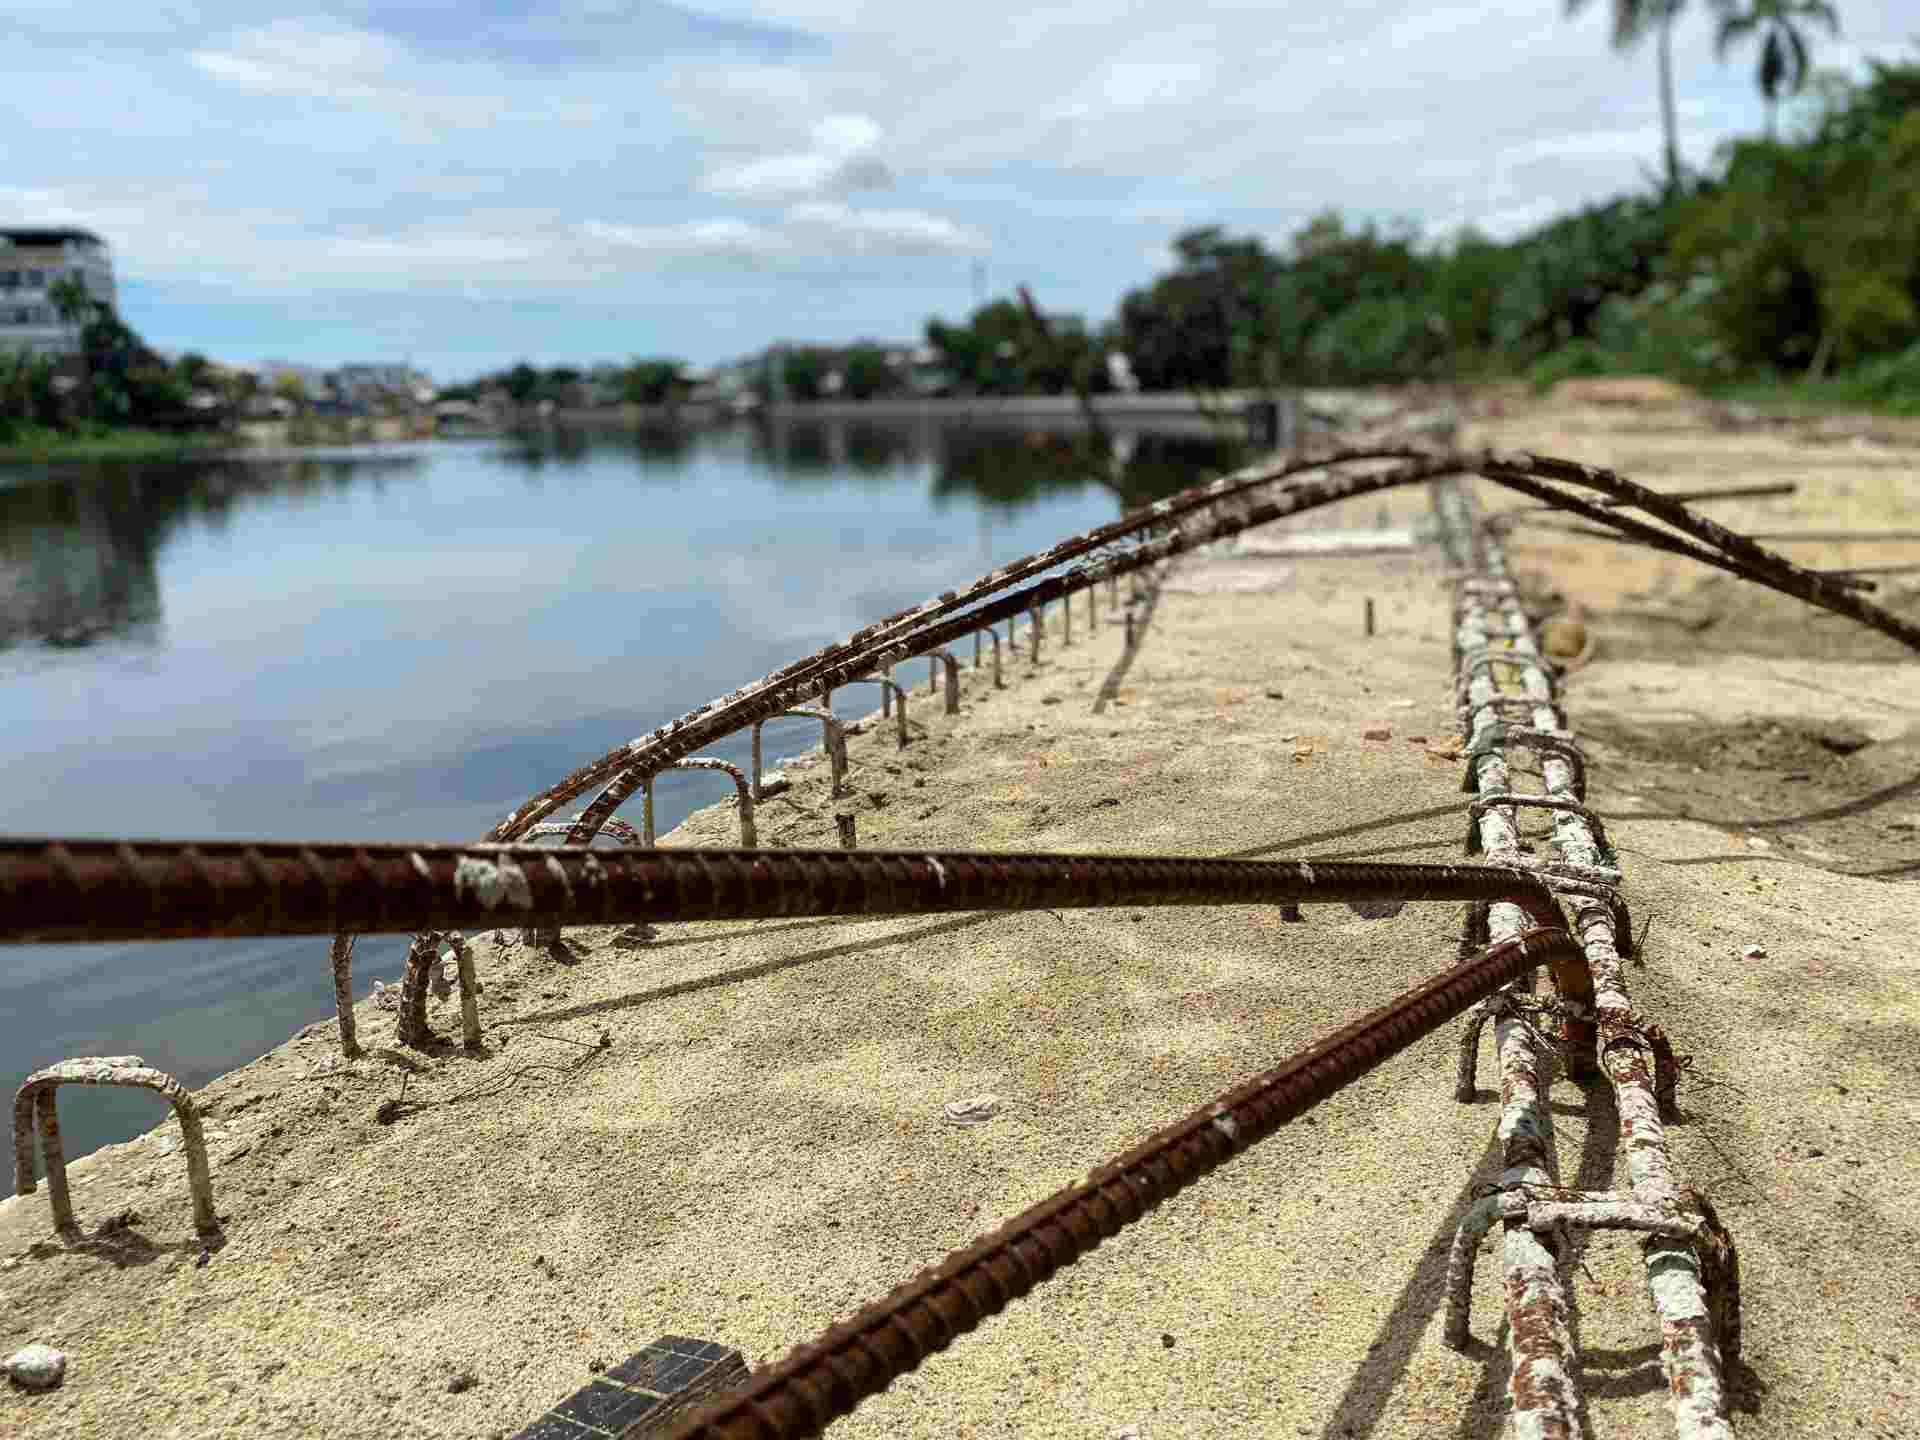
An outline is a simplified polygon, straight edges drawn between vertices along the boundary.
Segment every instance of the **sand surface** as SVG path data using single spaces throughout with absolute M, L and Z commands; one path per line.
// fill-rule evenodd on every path
M 651 942 L 573 930 L 575 964 L 490 933 L 477 940 L 485 1056 L 395 1048 L 392 1012 L 360 1007 L 365 1059 L 345 1067 L 329 1022 L 201 1090 L 225 1243 L 200 1266 L 174 1122 L 72 1165 L 83 1242 L 56 1239 L 43 1192 L 0 1202 L 0 1355 L 36 1340 L 69 1352 L 66 1384 L 44 1395 L 0 1391 L 0 1433 L 38 1436 L 509 1436 L 609 1364 L 668 1332 L 724 1341 L 759 1366 L 1165 1124 L 1452 962 L 1460 907 L 1414 903 L 1389 920 L 1322 906 L 1284 927 L 1275 907 L 669 925 Z M 1700 599 L 1664 557 L 1562 537 L 1515 547 L 1516 565 L 1592 606 L 1599 648 L 1567 690 L 1573 726 L 1596 736 L 1591 797 L 1623 851 L 1627 898 L 1649 934 L 1633 995 L 1692 1059 L 1671 1147 L 1737 1237 L 1746 1285 L 1742 1436 L 1909 1436 L 1920 1413 L 1920 973 L 1912 947 L 1920 850 L 1920 672 L 1876 640 L 1817 659 L 1779 651 L 1778 633 L 1637 628 L 1611 613 L 1634 593 Z M 1507 1382 L 1495 1246 L 1481 1252 L 1471 1354 L 1439 1344 L 1445 1247 L 1472 1185 L 1494 1173 L 1491 1057 L 1475 1105 L 1453 1101 L 1451 1025 L 1169 1203 L 831 1428 L 834 1436 L 1248 1436 L 1495 1436 Z M 1104 592 L 1096 630 L 1079 600 L 1070 648 L 1051 616 L 1040 666 L 1009 662 L 1006 689 L 969 670 L 960 715 L 943 716 L 917 664 L 911 746 L 877 723 L 852 742 L 861 846 L 1443 860 L 1462 852 L 1461 763 L 1428 752 L 1452 733 L 1446 584 L 1435 552 L 1289 556 L 1224 550 L 1175 563 L 1114 703 L 1093 705 L 1122 648 Z M 1711 431 L 1698 420 L 1520 404 L 1462 437 L 1611 464 L 1663 489 L 1791 472 L 1798 495 L 1713 511 L 1734 525 L 1920 524 L 1919 449 Z M 1582 1243 L 1569 1277 L 1593 1434 L 1670 1434 L 1637 1244 L 1605 1231 Z M 1597 1189 L 1617 1178 L 1610 1101 L 1560 1081 L 1553 1092 L 1562 1182 Z M 759 810 L 763 844 L 835 844 L 824 762 Z M 1346 530 L 1410 524 L 1426 506 L 1414 488 L 1316 522 Z M 734 844 L 730 806 L 694 814 L 665 844 Z M 1004 1108 L 983 1126 L 947 1124 L 941 1106 L 990 1092 Z M 1844 852 L 1801 836 L 1839 822 L 1869 824 Z M 1753 780 L 1756 758 L 1820 771 L 1818 781 Z M 1641 734 L 1661 723 L 1696 746 L 1682 762 Z M 458 1035 L 457 1004 L 433 1006 L 439 1033 Z M 1783 609 L 1805 634 L 1848 627 Z M 1845 753 L 1819 746 L 1819 734 L 1865 737 Z M 1378 634 L 1362 636 L 1363 597 L 1375 598 Z M 1805 807 L 1796 784 L 1841 798 Z M 1726 614 L 1761 603 L 1739 585 Z M 375 1118 L 406 1087 L 401 1119 Z

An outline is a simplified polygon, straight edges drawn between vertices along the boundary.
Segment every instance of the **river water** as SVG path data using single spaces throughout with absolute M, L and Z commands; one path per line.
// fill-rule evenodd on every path
M 1119 486 L 1090 478 L 1084 441 L 918 424 L 831 423 L 610 434 L 560 433 L 159 464 L 0 467 L 0 720 L 6 734 L 0 834 L 263 840 L 474 840 L 528 797 L 617 744 L 889 614 L 1219 470 L 1236 458 L 1228 446 L 1199 438 L 1139 436 L 1122 441 Z M 136 1054 L 195 1088 L 333 1013 L 326 939 L 316 938 L 0 947 L 0 1097 L 36 1068 L 74 1056 Z M 142 1132 L 165 1112 L 151 1094 L 67 1088 L 59 1103 L 70 1157 Z M 679 772 L 656 782 L 659 831 L 732 790 L 724 775 Z M 363 937 L 354 962 L 357 995 L 399 975 L 406 939 Z M 796 721 L 767 730 L 767 763 L 817 742 L 817 728 Z M 703 752 L 748 765 L 745 732 Z M 864 686 L 836 706 L 854 714 L 876 703 Z

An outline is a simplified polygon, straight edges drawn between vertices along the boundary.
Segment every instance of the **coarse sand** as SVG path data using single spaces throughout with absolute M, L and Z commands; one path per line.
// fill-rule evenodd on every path
M 476 937 L 485 1054 L 398 1049 L 391 1011 L 359 1007 L 366 1058 L 345 1066 L 329 1021 L 201 1089 L 225 1243 L 200 1265 L 175 1121 L 72 1164 L 82 1242 L 52 1237 L 45 1192 L 0 1202 L 0 1356 L 35 1340 L 69 1352 L 61 1389 L 0 1392 L 0 1434 L 39 1437 L 508 1437 L 608 1364 L 667 1332 L 723 1341 L 760 1366 L 1125 1148 L 1453 962 L 1461 907 L 1414 903 L 1387 920 L 1321 905 L 1290 925 L 1270 906 L 663 925 L 649 942 L 615 929 L 570 931 L 571 964 L 498 933 Z M 817 755 L 757 817 L 763 845 L 834 846 L 836 808 L 856 810 L 861 846 L 1446 861 L 1461 855 L 1467 814 L 1451 704 L 1447 586 L 1437 552 L 1277 557 L 1229 545 L 1173 563 L 1116 698 L 1094 705 L 1122 650 L 1116 609 L 1076 598 L 1071 646 L 1050 613 L 1039 667 L 1009 655 L 1005 690 L 968 668 L 960 714 L 943 715 L 916 662 L 910 746 L 873 719 L 852 743 L 854 799 L 834 802 Z M 1490 1056 L 1476 1104 L 1453 1101 L 1454 1023 L 1175 1198 L 830 1428 L 834 1437 L 1105 1436 L 1495 1436 L 1507 1380 L 1497 1246 L 1480 1255 L 1470 1354 L 1439 1343 L 1446 1245 L 1474 1186 L 1497 1172 Z M 1619 845 L 1646 958 L 1627 972 L 1636 1003 L 1690 1056 L 1671 1148 L 1737 1238 L 1746 1291 L 1741 1436 L 1910 1436 L 1920 1429 L 1920 1002 L 1914 865 L 1849 875 L 1794 851 L 1792 796 L 1781 799 L 1760 849 L 1747 830 L 1653 805 L 1596 756 L 1589 795 Z M 1514 562 L 1594 607 L 1603 643 L 1567 686 L 1571 723 L 1626 736 L 1641 722 L 1733 727 L 1769 719 L 1856 727 L 1873 746 L 1912 738 L 1920 690 L 1911 659 L 1804 659 L 1688 646 L 1610 653 L 1604 614 L 1669 562 L 1618 547 L 1515 533 Z M 1611 463 L 1661 488 L 1742 479 L 1755 445 L 1802 483 L 1792 501 L 1715 510 L 1732 523 L 1830 524 L 1874 485 L 1875 523 L 1919 523 L 1914 449 L 1862 450 L 1686 427 L 1640 434 L 1630 416 L 1513 404 L 1462 438 Z M 1633 1238 L 1577 1235 L 1569 1279 L 1588 1417 L 1595 1436 L 1670 1434 L 1655 1324 Z M 1620 1180 L 1610 1096 L 1557 1081 L 1552 1096 L 1562 1182 L 1597 1189 Z M 1329 529 L 1407 523 L 1426 503 L 1416 488 L 1324 517 Z M 731 805 L 696 812 L 664 844 L 736 844 Z M 948 1124 L 942 1106 L 989 1093 L 1003 1108 L 983 1125 Z M 1909 816 L 1920 773 L 1855 799 Z M 438 1001 L 435 1028 L 457 1037 L 457 1005 Z M 405 1087 L 400 1119 L 375 1117 Z

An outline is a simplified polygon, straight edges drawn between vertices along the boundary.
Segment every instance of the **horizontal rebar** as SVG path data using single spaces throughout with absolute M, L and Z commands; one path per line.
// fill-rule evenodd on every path
M 795 1440 L 816 1435 L 962 1334 L 971 1331 L 1158 1205 L 1532 968 L 1579 952 L 1565 931 L 1533 928 L 1488 949 L 1193 1112 L 962 1249 L 757 1374 L 747 1384 L 697 1411 L 671 1432 L 672 1440 Z
M 75 942 L 170 938 L 481 929 L 518 926 L 1097 907 L 1404 899 L 1459 900 L 1549 896 L 1548 882 L 1521 867 L 1211 859 L 1197 857 L 906 851 L 707 849 L 596 851 L 583 847 L 0 839 L 0 943 Z
M 1739 486 L 1681 491 L 1657 491 L 1664 500 L 1686 503 L 1726 499 L 1784 495 L 1796 493 L 1797 481 L 1757 483 Z M 1505 522 L 1508 516 L 1546 514 L 1560 507 L 1550 505 L 1531 505 L 1493 512 L 1483 518 L 1483 523 Z M 1598 502 L 1602 508 L 1633 506 L 1636 502 L 1622 497 L 1610 497 Z

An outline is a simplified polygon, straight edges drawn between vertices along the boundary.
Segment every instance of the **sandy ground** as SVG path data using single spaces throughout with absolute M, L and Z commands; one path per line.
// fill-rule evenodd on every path
M 579 930 L 572 965 L 492 934 L 479 940 L 485 1056 L 393 1049 L 391 1012 L 361 1008 L 370 1057 L 343 1068 L 327 1023 L 203 1089 L 225 1244 L 198 1266 L 175 1123 L 73 1165 L 85 1242 L 52 1240 L 44 1193 L 0 1202 L 0 1354 L 38 1340 L 70 1352 L 62 1389 L 0 1394 L 0 1433 L 40 1436 L 508 1436 L 612 1362 L 668 1331 L 724 1341 L 758 1366 L 1163 1125 L 1451 962 L 1459 907 L 1413 904 L 1391 920 L 1321 906 L 1291 926 L 1271 907 L 664 926 L 651 944 Z M 1596 743 L 1591 796 L 1624 851 L 1629 903 L 1651 930 L 1633 993 L 1693 1060 L 1671 1146 L 1737 1237 L 1747 1287 L 1742 1436 L 1908 1436 L 1920 1406 L 1920 902 L 1902 871 L 1920 864 L 1920 677 L 1876 643 L 1816 660 L 1738 642 L 1754 592 L 1739 586 L 1720 632 L 1634 628 L 1610 615 L 1635 592 L 1699 599 L 1657 556 L 1559 537 L 1514 559 L 1592 607 L 1599 648 L 1568 689 L 1573 724 Z M 1149 1216 L 832 1428 L 834 1436 L 1230 1436 L 1495 1436 L 1506 1402 L 1497 1249 L 1481 1253 L 1471 1354 L 1438 1343 L 1446 1243 L 1472 1185 L 1494 1172 L 1490 1058 L 1477 1104 L 1452 1101 L 1452 1025 Z M 1435 554 L 1347 558 L 1216 553 L 1176 565 L 1115 704 L 1092 703 L 1121 650 L 1108 606 L 1063 649 L 1055 613 L 1039 668 L 1010 664 L 1007 690 L 970 671 L 960 715 L 941 715 L 918 665 L 911 747 L 877 724 L 853 742 L 861 845 L 1433 860 L 1459 855 L 1465 826 L 1460 764 L 1427 753 L 1451 728 L 1447 598 Z M 1714 511 L 1735 524 L 1883 523 L 1914 502 L 1917 450 L 1813 444 L 1512 403 L 1463 437 L 1615 464 L 1662 488 L 1791 472 L 1799 495 Z M 1598 1233 L 1569 1273 L 1593 1434 L 1669 1434 L 1656 1339 L 1635 1242 Z M 1553 1091 L 1562 1180 L 1596 1189 L 1617 1177 L 1609 1099 L 1560 1082 Z M 824 763 L 759 813 L 764 844 L 833 844 Z M 666 843 L 734 843 L 730 808 L 695 814 Z M 1005 1108 L 984 1126 L 945 1124 L 942 1103 L 990 1091 Z M 1385 502 L 1396 524 L 1426 503 L 1412 490 Z M 406 1113 L 384 1126 L 374 1114 L 405 1082 Z M 1378 526 L 1379 500 L 1326 526 Z M 1821 825 L 1871 824 L 1844 846 Z M 1373 596 L 1379 634 L 1362 637 L 1364 596 Z

